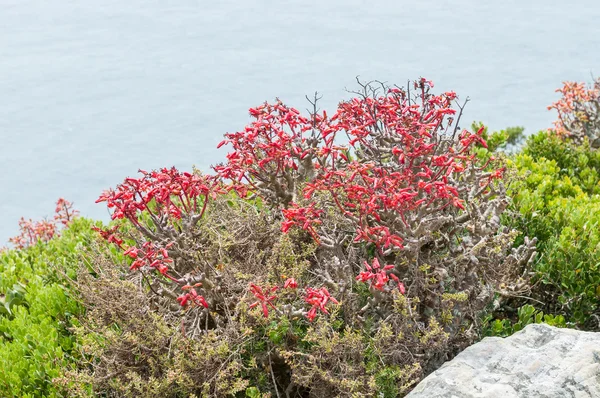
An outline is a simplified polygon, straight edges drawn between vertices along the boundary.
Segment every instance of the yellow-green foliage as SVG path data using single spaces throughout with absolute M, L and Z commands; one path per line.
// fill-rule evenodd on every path
M 294 231 L 289 234 L 281 234 L 278 241 L 274 245 L 271 257 L 268 259 L 267 264 L 272 282 L 276 284 L 287 278 L 293 278 L 300 280 L 309 267 L 310 263 L 307 258 L 315 252 L 317 246 L 313 242 L 303 243 L 294 243 L 293 236 L 298 236 L 298 231 Z
M 281 395 L 283 385 L 299 397 L 368 397 L 375 396 L 392 397 L 403 396 L 426 373 L 421 364 L 423 359 L 446 358 L 448 337 L 441 322 L 433 318 L 425 325 L 417 325 L 411 319 L 411 311 L 416 311 L 417 300 L 410 300 L 398 293 L 396 302 L 397 312 L 389 322 L 376 325 L 370 323 L 350 325 L 341 306 L 331 307 L 329 316 L 320 316 L 311 324 L 303 317 L 287 318 L 272 310 L 266 319 L 259 310 L 248 310 L 246 300 L 238 303 L 239 316 L 222 327 L 190 338 L 190 331 L 182 329 L 180 315 L 153 307 L 147 293 L 126 270 L 100 255 L 86 254 L 90 261 L 80 271 L 77 279 L 79 295 L 87 311 L 75 333 L 78 339 L 77 351 L 81 359 L 78 369 L 68 371 L 56 381 L 65 395 L 74 396 L 110 395 L 136 397 L 211 397 L 215 396 L 266 397 L 275 395 L 275 378 Z M 301 277 L 304 272 L 303 263 L 314 248 L 281 237 L 267 264 L 281 266 L 282 272 Z M 444 305 L 448 307 L 450 322 L 455 303 L 460 303 L 464 298 L 462 293 L 444 295 Z
M 244 390 L 248 387 L 248 381 L 241 377 L 243 368 L 242 353 L 247 337 L 241 336 L 241 330 L 234 329 L 226 336 L 210 332 L 193 339 L 188 337 L 175 318 L 168 316 L 164 313 L 151 311 L 147 296 L 133 283 L 125 278 L 126 272 L 118 267 L 93 262 L 90 266 L 94 271 L 93 275 L 82 269 L 78 277 L 79 295 L 88 310 L 80 325 L 74 329 L 79 342 L 77 349 L 80 355 L 79 369 L 66 372 L 57 382 L 65 396 L 95 396 L 102 395 L 130 397 L 201 397 L 228 396 Z
M 523 149 L 523 154 L 528 155 L 537 161 L 544 159 L 550 160 L 555 162 L 558 169 L 558 176 L 567 176 L 572 180 L 574 185 L 580 187 L 582 191 L 588 194 L 600 194 L 600 151 L 590 148 L 587 141 L 580 145 L 575 145 L 565 141 L 553 134 L 545 132 L 541 132 L 532 136 L 527 140 L 527 144 Z
M 402 396 L 422 377 L 422 369 L 417 361 L 406 361 L 410 364 L 394 363 L 390 359 L 396 357 L 411 356 L 405 345 L 405 339 L 392 331 L 391 327 L 386 325 L 373 335 L 368 334 L 368 329 L 363 328 L 355 329 L 348 326 L 341 330 L 336 330 L 326 319 L 322 319 L 306 331 L 303 341 L 307 348 L 301 351 L 283 351 L 283 355 L 291 369 L 293 382 L 310 390 L 311 397 L 367 397 L 374 396 L 393 397 Z

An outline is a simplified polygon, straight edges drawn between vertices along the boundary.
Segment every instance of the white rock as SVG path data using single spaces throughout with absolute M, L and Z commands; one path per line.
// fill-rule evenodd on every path
M 531 324 L 518 333 L 506 338 L 489 337 L 469 347 L 430 375 L 417 385 L 407 398 L 478 398 L 482 397 L 521 398 L 600 398 L 600 333 L 585 332 L 568 329 L 561 329 L 542 324 Z

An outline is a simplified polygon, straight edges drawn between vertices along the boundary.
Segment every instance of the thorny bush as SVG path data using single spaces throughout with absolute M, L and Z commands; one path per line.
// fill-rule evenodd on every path
M 464 103 L 456 115 L 456 93 L 431 94 L 432 82 L 422 79 L 405 88 L 362 82 L 353 99 L 341 102 L 333 115 L 318 111 L 318 98 L 311 99 L 312 111 L 306 116 L 278 100 L 249 110 L 253 120 L 243 131 L 227 134 L 221 144 L 233 147 L 225 163 L 215 166 L 216 176 L 180 172 L 173 168 L 144 173 L 140 179 L 129 178 L 100 197 L 113 211 L 113 218 L 129 220 L 99 233 L 131 258 L 131 269 L 137 271 L 140 290 L 146 285 L 152 306 L 179 318 L 182 335 L 197 340 L 208 334 L 253 336 L 241 350 L 231 352 L 228 361 L 259 361 L 268 374 L 261 378 L 237 363 L 238 375 L 248 383 L 238 391 L 318 397 L 405 393 L 418 380 L 478 337 L 480 313 L 490 305 L 526 289 L 526 274 L 535 254 L 535 240 L 526 239 L 522 246 L 512 248 L 517 232 L 500 225 L 508 202 L 502 180 L 504 170 L 492 156 L 483 162 L 475 153 L 476 146 L 486 146 L 482 128 L 473 133 L 457 127 Z M 208 394 L 219 394 L 215 379 L 209 370 L 199 382 Z

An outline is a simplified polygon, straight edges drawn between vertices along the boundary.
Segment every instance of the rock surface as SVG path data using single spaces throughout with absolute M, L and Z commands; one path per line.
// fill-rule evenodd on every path
M 482 397 L 521 398 L 600 398 L 600 333 L 584 332 L 574 330 L 554 328 L 544 324 L 531 324 L 518 333 L 506 338 L 489 337 L 469 347 L 419 383 L 406 398 L 477 398 Z

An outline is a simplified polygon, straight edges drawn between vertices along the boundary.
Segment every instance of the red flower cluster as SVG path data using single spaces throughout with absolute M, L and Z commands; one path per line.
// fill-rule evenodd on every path
M 307 286 L 306 291 L 305 301 L 312 306 L 308 312 L 306 316 L 308 320 L 312 322 L 316 316 L 318 310 L 322 311 L 323 313 L 328 314 L 328 312 L 326 308 L 326 304 L 330 301 L 336 304 L 340 304 L 337 300 L 331 296 L 326 287 L 322 287 L 319 289 L 314 289 Z
M 180 282 L 168 274 L 169 268 L 167 264 L 174 262 L 168 255 L 168 250 L 172 245 L 172 243 L 168 244 L 164 247 L 160 247 L 153 242 L 147 241 L 142 245 L 142 249 L 132 246 L 123 253 L 136 260 L 130 266 L 130 270 L 136 270 L 144 266 L 147 266 L 156 270 L 163 275 L 172 280 L 178 282 Z
M 208 309 L 209 305 L 203 296 L 198 294 L 195 287 L 200 287 L 203 285 L 200 283 L 198 283 L 193 286 L 186 285 L 182 287 L 182 290 L 189 290 L 189 292 L 182 295 L 177 298 L 177 300 L 182 307 L 185 307 L 189 303 L 194 303 Z
M 167 264 L 174 262 L 169 256 L 168 250 L 174 243 L 170 243 L 162 247 L 151 241 L 147 241 L 142 244 L 140 249 L 136 246 L 131 246 L 125 250 L 123 247 L 123 240 L 117 235 L 118 225 L 106 230 L 93 226 L 92 229 L 98 232 L 107 242 L 112 243 L 124 251 L 124 255 L 134 259 L 130 267 L 132 271 L 137 270 L 145 266 L 156 270 L 167 278 L 179 283 L 178 279 L 169 274 L 169 268 Z
M 315 149 L 313 144 L 309 142 L 308 132 L 314 130 L 314 122 L 300 115 L 298 110 L 288 107 L 278 100 L 274 105 L 266 103 L 260 106 L 249 110 L 250 114 L 255 120 L 242 131 L 225 135 L 226 139 L 219 144 L 219 148 L 226 144 L 230 144 L 234 150 L 227 155 L 227 164 L 213 167 L 220 177 L 232 181 L 231 189 L 235 189 L 242 197 L 246 196 L 249 188 L 255 191 L 260 189 L 260 184 L 267 184 L 275 181 L 279 186 L 276 194 L 277 200 L 287 205 L 291 200 L 289 194 L 293 189 L 295 178 L 303 164 L 312 162 L 312 154 Z
M 90 227 L 95 231 L 98 232 L 102 238 L 106 240 L 109 243 L 113 243 L 118 247 L 122 249 L 123 240 L 117 235 L 117 230 L 118 232 L 119 226 L 117 225 L 105 230 L 95 226 Z
M 270 288 L 265 288 L 264 290 L 260 287 L 254 284 L 250 284 L 250 290 L 257 300 L 257 301 L 250 305 L 250 308 L 253 308 L 259 305 L 261 305 L 263 312 L 264 317 L 268 317 L 268 307 L 275 309 L 277 308 L 273 305 L 273 301 L 277 299 L 277 295 L 271 294 L 278 290 L 277 286 Z
M 310 153 L 300 145 L 305 142 L 304 133 L 312 128 L 309 120 L 301 116 L 298 110 L 288 107 L 278 100 L 274 105 L 266 103 L 260 106 L 249 110 L 250 114 L 256 121 L 247 126 L 243 132 L 225 134 L 226 139 L 219 143 L 218 148 L 226 144 L 231 144 L 235 150 L 227 156 L 228 162 L 227 166 L 216 168 L 223 177 L 239 182 L 244 178 L 249 166 L 253 166 L 262 171 L 266 171 L 276 175 L 280 174 L 287 168 L 297 169 L 300 161 Z M 260 172 L 251 172 L 251 178 L 245 180 L 252 183 L 252 177 L 261 178 Z
M 209 195 L 216 195 L 217 191 L 214 178 L 200 176 L 186 172 L 181 173 L 174 167 L 170 169 L 164 168 L 159 171 L 149 172 L 138 170 L 144 176 L 138 179 L 128 178 L 114 190 L 105 191 L 95 202 L 107 202 L 107 207 L 114 210 L 112 214 L 112 219 L 128 218 L 134 225 L 139 225 L 137 216 L 139 212 L 146 211 L 156 220 L 164 216 L 180 219 L 183 214 L 196 214 L 201 217 L 206 207 Z
M 455 112 L 451 105 L 456 98 L 455 92 L 447 92 L 441 95 L 430 94 L 431 82 L 422 78 L 413 85 L 418 94 L 416 98 L 407 90 L 393 88 L 383 95 L 365 96 L 340 103 L 337 111 L 330 119 L 325 112 L 302 118 L 295 109 L 286 107 L 279 100 L 275 105 L 266 104 L 250 111 L 255 120 L 242 132 L 231 134 L 220 145 L 231 144 L 234 150 L 227 155 L 229 163 L 215 168 L 221 177 L 236 181 L 235 186 L 245 194 L 248 189 L 267 198 L 274 195 L 280 197 L 284 206 L 283 214 L 286 220 L 282 227 L 283 232 L 295 225 L 304 229 L 319 243 L 319 239 L 316 229 L 321 211 L 315 209 L 314 196 L 319 192 L 328 192 L 341 213 L 356 225 L 355 242 L 371 242 L 381 248 L 402 248 L 404 238 L 401 231 L 407 227 L 406 214 L 422 210 L 439 211 L 448 208 L 465 209 L 456 182 L 462 172 L 475 165 L 477 160 L 470 150 L 475 144 L 487 146 L 482 137 L 483 128 L 475 133 L 464 130 L 454 139 L 457 131 L 451 129 Z M 295 192 L 289 189 L 300 175 L 307 182 L 302 192 L 309 205 L 301 207 L 292 200 Z M 336 138 L 340 133 L 350 138 L 347 146 L 335 144 Z M 236 183 L 243 180 L 249 183 L 242 188 Z M 500 173 L 492 173 L 490 179 L 502 177 Z
M 324 210 L 315 209 L 315 204 L 313 203 L 305 207 L 300 207 L 296 204 L 292 203 L 290 208 L 284 209 L 282 211 L 284 218 L 285 216 L 286 221 L 282 223 L 282 232 L 287 232 L 291 226 L 297 225 L 306 231 L 318 242 L 319 240 L 315 227 L 316 226 L 322 223 L 319 218 L 322 214 Z
M 475 155 L 468 155 L 469 148 L 475 143 L 486 144 L 481 137 L 483 129 L 474 134 L 465 130 L 460 134 L 459 146 L 451 146 L 450 138 L 445 130 L 444 117 L 456 113 L 450 106 L 456 94 L 448 92 L 440 96 L 428 95 L 427 83 L 423 82 L 419 86 L 423 91 L 421 104 L 412 103 L 405 92 L 396 89 L 388 95 L 375 98 L 354 99 L 340 105 L 338 111 L 332 118 L 335 132 L 343 131 L 350 139 L 350 148 L 336 149 L 333 144 L 332 134 L 324 141 L 325 147 L 331 148 L 330 153 L 339 153 L 339 157 L 326 162 L 320 173 L 304 190 L 305 198 L 310 199 L 316 191 L 329 191 L 341 213 L 357 221 L 356 241 L 370 242 L 385 248 L 392 246 L 402 248 L 403 237 L 397 232 L 402 227 L 389 228 L 396 223 L 406 224 L 405 216 L 407 212 L 415 212 L 421 209 L 442 209 L 449 206 L 463 209 L 463 204 L 453 180 L 457 173 L 462 172 L 474 162 Z M 346 161 L 343 156 L 345 152 L 356 154 L 358 160 Z
M 594 82 L 593 87 L 587 87 L 585 83 L 569 82 L 564 82 L 563 87 L 555 90 L 563 96 L 557 101 L 548 107 L 549 110 L 554 109 L 558 112 L 558 118 L 554 123 L 556 133 L 561 136 L 572 136 L 580 138 L 600 128 L 600 109 L 598 104 L 600 104 L 600 78 Z M 594 139 L 598 137 L 593 136 L 589 139 Z
M 316 316 L 319 309 L 323 312 L 327 314 L 326 304 L 330 301 L 336 304 L 339 304 L 337 300 L 333 298 L 325 287 L 318 289 L 307 287 L 304 299 L 306 303 L 310 304 L 312 306 L 306 314 L 307 319 L 312 322 Z M 257 301 L 251 304 L 249 308 L 254 308 L 261 305 L 264 317 L 268 317 L 269 312 L 269 308 L 276 309 L 274 302 L 279 297 L 274 294 L 279 288 L 276 286 L 269 288 L 262 288 L 254 284 L 250 284 L 250 290 L 251 292 L 257 300 Z M 288 278 L 284 284 L 284 288 L 288 288 L 297 289 L 298 284 L 294 278 Z
M 53 238 L 57 232 L 57 228 L 55 222 L 44 220 L 35 222 L 31 220 L 26 220 L 22 217 L 19 221 L 19 228 L 20 232 L 18 236 L 9 238 L 9 242 L 13 244 L 18 249 L 22 249 L 34 245 L 39 241 L 46 242 Z
M 132 223 L 144 238 L 126 249 L 118 233 L 119 225 L 106 230 L 94 227 L 104 239 L 120 248 L 125 255 L 133 259 L 130 269 L 133 271 L 145 267 L 156 270 L 160 274 L 181 286 L 186 282 L 174 276 L 177 272 L 169 265 L 173 263 L 168 251 L 175 243 L 173 238 L 183 231 L 189 232 L 202 217 L 206 209 L 209 199 L 214 199 L 216 195 L 225 191 L 219 188 L 219 184 L 216 178 L 179 171 L 174 168 L 148 172 L 141 170 L 142 178 L 127 178 L 113 190 L 105 191 L 95 203 L 106 202 L 109 209 L 113 209 L 112 219 L 126 219 Z M 190 301 L 206 307 L 208 305 L 206 299 L 193 289 L 177 298 L 182 307 Z M 148 217 L 140 217 L 143 212 Z
M 394 273 L 388 273 L 387 271 L 394 269 L 395 265 L 385 265 L 382 269 L 377 258 L 374 258 L 372 266 L 365 261 L 364 264 L 367 270 L 360 273 L 356 278 L 357 281 L 365 282 L 371 281 L 369 286 L 382 292 L 390 279 L 390 278 L 396 282 L 401 293 L 405 295 L 405 289 L 404 285 Z

